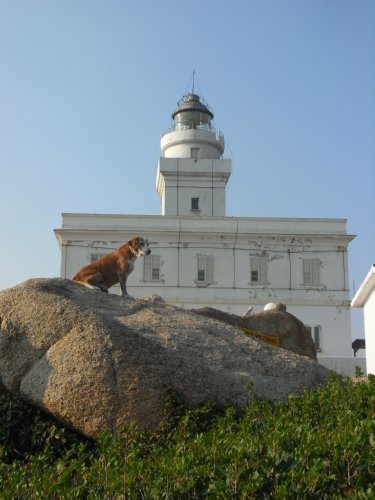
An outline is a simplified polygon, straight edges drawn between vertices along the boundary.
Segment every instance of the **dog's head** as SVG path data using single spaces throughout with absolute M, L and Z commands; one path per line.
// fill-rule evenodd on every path
M 149 246 L 148 240 L 140 237 L 136 237 L 129 241 L 129 245 L 131 250 L 134 255 L 138 257 L 148 255 L 151 253 Z

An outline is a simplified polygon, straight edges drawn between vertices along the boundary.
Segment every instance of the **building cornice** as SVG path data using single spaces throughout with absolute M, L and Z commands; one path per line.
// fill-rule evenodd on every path
M 67 230 L 76 230 L 81 232 L 94 231 L 104 231 L 108 232 L 119 231 L 127 232 L 132 231 L 160 233 L 177 231 L 184 233 L 203 233 L 223 235 L 237 234 L 238 236 L 251 235 L 268 237 L 272 235 L 276 236 L 297 237 L 303 236 L 308 237 L 336 237 L 344 240 L 348 243 L 354 239 L 356 235 L 346 234 L 346 219 L 296 218 L 262 218 L 240 217 L 200 217 L 149 215 L 94 214 L 63 213 L 63 223 L 61 229 L 56 229 L 55 233 Z

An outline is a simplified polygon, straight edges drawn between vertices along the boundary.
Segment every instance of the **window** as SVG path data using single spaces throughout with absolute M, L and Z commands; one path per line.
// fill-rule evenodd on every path
M 205 255 L 198 255 L 197 262 L 198 266 L 197 273 L 197 283 L 206 283 L 211 284 L 213 281 L 213 265 L 214 257 Z
M 320 285 L 320 263 L 319 259 L 302 259 L 303 273 L 303 285 Z
M 315 344 L 316 349 L 319 353 L 320 352 L 322 351 L 321 340 L 321 326 L 319 325 L 311 326 L 305 325 L 308 332 L 312 338 Z
M 160 273 L 161 267 L 161 255 L 150 255 L 144 257 L 144 281 L 160 281 L 161 271 Z
M 199 148 L 191 148 L 190 150 L 190 154 L 191 158 L 197 160 L 199 157 Z
M 199 210 L 199 198 L 191 198 L 191 210 Z
M 251 283 L 267 283 L 267 257 L 250 257 L 250 279 Z

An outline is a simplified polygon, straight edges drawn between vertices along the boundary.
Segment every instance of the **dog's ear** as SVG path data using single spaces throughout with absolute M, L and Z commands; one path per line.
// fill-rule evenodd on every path
M 135 251 L 138 251 L 139 247 L 140 238 L 138 237 L 136 237 L 134 238 L 128 242 L 129 246 Z

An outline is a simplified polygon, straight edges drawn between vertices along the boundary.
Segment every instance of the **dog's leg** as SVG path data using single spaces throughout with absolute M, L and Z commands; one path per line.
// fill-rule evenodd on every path
M 127 280 L 127 273 L 119 273 L 118 278 L 119 276 L 119 281 L 122 294 L 122 296 L 129 296 L 129 294 L 127 292 L 126 286 Z
M 101 290 L 102 291 L 106 293 L 108 293 L 108 287 L 106 285 L 102 284 L 98 284 L 97 286 L 96 284 L 96 288 Z
M 101 287 L 99 286 L 93 285 L 89 283 L 84 283 L 85 286 L 90 289 L 99 291 L 103 291 Z
M 105 291 L 98 286 L 93 285 L 87 282 L 81 281 L 73 280 L 73 282 L 86 287 L 87 288 L 92 289 L 90 290 Z
M 96 290 L 108 293 L 108 288 L 103 282 L 103 278 L 102 274 L 98 272 L 90 276 L 88 276 L 84 281 L 80 280 L 75 281 L 85 286 L 90 289 L 95 290 Z

